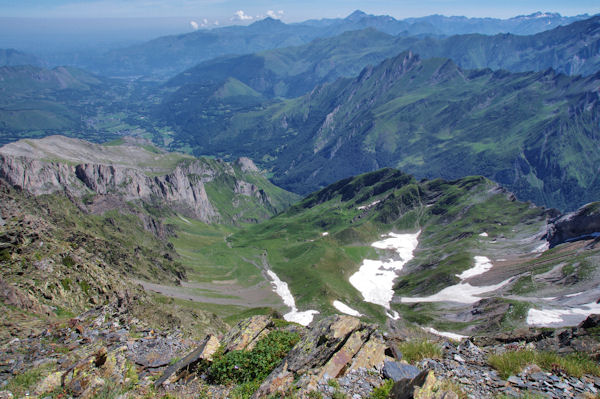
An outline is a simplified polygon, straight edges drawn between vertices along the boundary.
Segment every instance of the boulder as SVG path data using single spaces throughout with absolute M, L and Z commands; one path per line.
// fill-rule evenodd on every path
M 321 369 L 319 373 L 319 379 L 324 378 L 336 378 L 340 375 L 342 371 L 359 351 L 366 339 L 373 330 L 366 329 L 364 330 L 358 330 L 353 332 L 345 343 L 329 360 Z
M 225 348 L 225 352 L 236 350 L 241 350 L 245 349 L 255 341 L 262 337 L 261 333 L 266 329 L 273 326 L 273 322 L 270 317 L 263 315 L 258 315 L 241 321 L 226 334 L 222 341 Z
M 365 343 L 354 357 L 351 365 L 348 371 L 352 371 L 361 368 L 371 369 L 375 368 L 379 369 L 384 362 L 385 358 L 385 351 L 386 347 L 380 335 L 372 334 L 369 340 Z M 401 354 L 398 350 L 396 353 L 401 357 Z
M 399 362 L 385 361 L 383 368 L 383 374 L 385 378 L 391 379 L 395 382 L 402 380 L 408 379 L 409 380 L 417 376 L 421 371 L 416 367 L 406 363 Z
M 38 383 L 34 391 L 35 395 L 41 395 L 48 392 L 52 391 L 61 386 L 62 372 L 54 372 L 45 377 L 42 381 Z
M 317 375 L 333 377 L 337 376 L 351 360 L 374 330 L 374 326 L 363 324 L 356 317 L 336 315 L 324 319 L 309 328 L 305 336 L 293 347 L 284 360 L 265 380 L 254 394 L 253 398 L 260 398 L 267 397 L 276 392 L 284 392 L 293 382 L 298 377 L 303 375 L 303 380 L 307 382 L 316 380 Z
M 404 378 L 396 381 L 392 389 L 390 394 L 390 398 L 395 399 L 411 399 L 415 397 L 415 388 L 424 386 L 426 381 L 430 374 L 430 370 L 423 370 L 415 376 L 411 378 Z M 434 372 L 431 372 L 432 377 Z
M 155 338 L 148 338 L 136 341 L 132 349 L 133 356 L 132 357 L 134 362 L 139 365 L 149 368 L 155 368 L 168 365 L 172 359 L 176 356 L 176 349 L 177 349 L 172 340 L 160 337 Z
M 578 328 L 588 329 L 600 326 L 600 314 L 594 314 L 590 315 L 583 321 L 578 325 Z
M 155 387 L 172 383 L 176 381 L 183 371 L 192 369 L 202 360 L 211 361 L 214 354 L 220 346 L 219 340 L 214 335 L 208 335 L 199 346 L 185 357 L 167 368 L 159 379 L 155 383 Z

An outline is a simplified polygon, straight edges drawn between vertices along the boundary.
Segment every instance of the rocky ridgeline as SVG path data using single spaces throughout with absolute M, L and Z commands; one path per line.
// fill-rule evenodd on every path
M 257 174 L 258 170 L 250 159 L 244 158 L 232 164 L 219 160 L 211 161 L 178 154 L 161 153 L 155 154 L 142 148 L 136 143 L 118 146 L 120 152 L 113 148 L 58 136 L 53 136 L 40 140 L 19 141 L 0 148 L 0 176 L 12 185 L 35 195 L 65 192 L 74 197 L 80 198 L 92 194 L 98 196 L 90 206 L 106 207 L 106 196 L 119 198 L 122 202 L 139 200 L 149 203 L 162 205 L 188 216 L 204 222 L 223 222 L 218 205 L 207 193 L 205 185 L 219 179 L 232 180 L 232 196 L 243 196 L 252 198 L 270 212 L 278 206 L 273 204 L 265 191 L 251 182 L 245 180 L 245 173 Z M 67 147 L 65 159 L 54 160 L 50 157 L 57 152 L 55 148 Z M 103 153 L 107 159 L 102 160 Z M 157 168 L 154 164 L 163 165 Z M 37 149 L 42 146 L 43 151 Z
M 597 356 L 600 352 L 600 343 L 596 332 L 600 324 L 600 316 L 591 316 L 577 328 L 558 330 L 528 330 L 517 333 L 467 339 L 460 343 L 438 340 L 440 353 L 433 357 L 425 357 L 411 365 L 403 360 L 402 342 L 415 337 L 396 334 L 381 334 L 376 327 L 349 316 L 330 316 L 307 328 L 263 316 L 256 316 L 242 321 L 223 335 L 211 334 L 199 342 L 186 339 L 176 330 L 167 333 L 154 330 L 128 312 L 127 306 L 112 304 L 91 310 L 65 322 L 48 325 L 40 334 L 13 339 L 3 344 L 0 354 L 0 398 L 23 397 L 64 397 L 91 398 L 99 396 L 128 398 L 159 397 L 169 394 L 178 397 L 222 398 L 235 397 L 235 387 L 230 384 L 215 384 L 211 376 L 211 366 L 217 359 L 235 351 L 251 351 L 272 331 L 285 331 L 299 336 L 298 341 L 261 383 L 251 397 L 340 398 L 368 398 L 385 384 L 391 388 L 390 398 L 489 398 L 501 394 L 517 397 L 526 392 L 554 398 L 569 397 L 595 397 L 600 389 L 600 378 L 588 374 L 576 379 L 558 368 L 545 372 L 533 363 L 517 374 L 503 379 L 488 363 L 489 354 L 524 349 L 553 349 L 561 353 L 573 351 L 572 342 L 587 342 L 590 353 Z M 26 387 L 16 385 L 14 376 L 40 369 L 36 383 Z

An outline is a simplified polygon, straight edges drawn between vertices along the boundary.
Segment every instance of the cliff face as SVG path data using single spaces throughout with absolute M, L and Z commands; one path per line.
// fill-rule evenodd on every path
M 251 160 L 245 159 L 233 164 L 218 160 L 198 159 L 187 156 L 163 153 L 138 154 L 141 148 L 128 145 L 113 147 L 98 146 L 78 140 L 63 138 L 70 145 L 68 154 L 57 162 L 55 153 L 48 150 L 49 142 L 55 148 L 57 140 L 65 148 L 65 143 L 55 137 L 45 139 L 20 142 L 0 148 L 0 176 L 12 185 L 35 195 L 63 192 L 78 198 L 93 195 L 96 201 L 103 196 L 119 197 L 123 201 L 142 201 L 167 207 L 185 215 L 206 222 L 223 222 L 245 220 L 244 204 L 253 203 L 263 210 L 261 217 L 268 217 L 289 204 L 280 204 L 281 190 L 273 186 L 261 175 Z M 85 153 L 88 145 L 97 149 L 93 157 Z M 211 196 L 207 191 L 208 185 L 213 192 L 217 191 L 218 195 Z M 106 156 L 105 161 L 100 163 L 104 151 Z M 29 152 L 22 150 L 26 147 L 31 148 Z M 124 147 L 116 157 L 119 147 Z M 269 193 L 277 197 L 273 201 Z M 226 215 L 221 211 L 227 208 Z
M 160 201 L 183 213 L 206 222 L 216 221 L 220 215 L 209 200 L 203 184 L 211 181 L 216 173 L 198 160 L 187 165 L 177 166 L 172 173 L 161 176 L 150 177 L 140 170 L 110 165 L 88 164 L 71 165 L 58 162 L 49 162 L 23 157 L 15 157 L 7 155 L 0 155 L 0 176 L 11 184 L 35 195 L 50 194 L 59 191 L 66 191 L 72 195 L 79 196 L 90 193 L 102 195 L 120 195 L 126 200 Z
M 574 241 L 585 238 L 595 238 L 600 237 L 600 202 L 593 202 L 582 207 L 574 212 L 568 213 L 550 221 L 547 233 L 547 239 L 551 248 L 565 242 Z

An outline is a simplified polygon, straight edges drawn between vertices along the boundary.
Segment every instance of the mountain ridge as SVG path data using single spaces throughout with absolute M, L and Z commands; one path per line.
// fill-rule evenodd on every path
M 229 120 L 222 121 L 217 135 L 208 143 L 198 136 L 189 145 L 203 152 L 227 152 L 257 159 L 268 159 L 265 165 L 273 170 L 275 181 L 290 189 L 306 192 L 341 178 L 385 166 L 396 166 L 424 177 L 457 178 L 464 175 L 481 173 L 515 190 L 520 197 L 564 209 L 573 209 L 596 198 L 593 153 L 583 150 L 584 157 L 571 157 L 576 148 L 592 148 L 597 126 L 593 110 L 598 106 L 598 74 L 586 77 L 569 77 L 552 71 L 520 73 L 485 70 L 463 70 L 447 59 L 422 59 L 409 51 L 376 65 L 367 67 L 355 78 L 343 79 L 318 87 L 302 97 L 276 102 L 266 108 L 240 112 Z M 556 140 L 557 145 L 539 147 L 549 139 Z M 511 142 L 506 146 L 492 144 L 498 139 Z M 184 127 L 179 134 L 179 140 L 187 140 Z M 256 131 L 261 131 L 261 141 L 255 140 Z M 320 173 L 333 175 L 330 179 L 321 177 Z M 219 144 L 233 141 L 239 146 Z M 457 151 L 462 154 L 460 162 L 456 157 Z M 567 136 L 560 133 L 567 130 L 572 132 Z M 195 126 L 195 118 L 187 121 Z M 580 122 L 588 128 L 577 127 Z

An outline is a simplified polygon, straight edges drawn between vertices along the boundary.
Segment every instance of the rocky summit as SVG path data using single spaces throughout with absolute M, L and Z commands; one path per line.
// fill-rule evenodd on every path
M 244 391 L 253 392 L 252 398 L 292 397 L 297 398 L 377 398 L 381 397 L 402 398 L 481 398 L 530 394 L 553 398 L 570 397 L 595 397 L 600 387 L 600 370 L 595 360 L 579 358 L 578 368 L 563 359 L 571 359 L 571 354 L 585 346 L 586 351 L 594 356 L 600 355 L 600 315 L 591 316 L 577 327 L 559 330 L 526 330 L 491 336 L 465 338 L 459 341 L 445 339 L 415 330 L 382 333 L 377 327 L 349 316 L 331 316 L 307 328 L 272 317 L 258 316 L 243 320 L 224 334 L 212 333 L 199 340 L 186 339 L 180 332 L 156 330 L 130 315 L 126 301 L 95 308 L 63 322 L 50 325 L 38 333 L 4 342 L 1 363 L 2 397 L 72 397 L 91 398 L 109 395 L 131 398 L 158 397 L 186 397 L 219 398 L 242 397 Z M 517 368 L 511 373 L 501 361 L 510 356 L 525 356 L 528 360 L 509 366 Z M 554 359 L 545 359 L 548 353 L 560 353 Z M 10 378 L 16 374 L 27 378 Z

